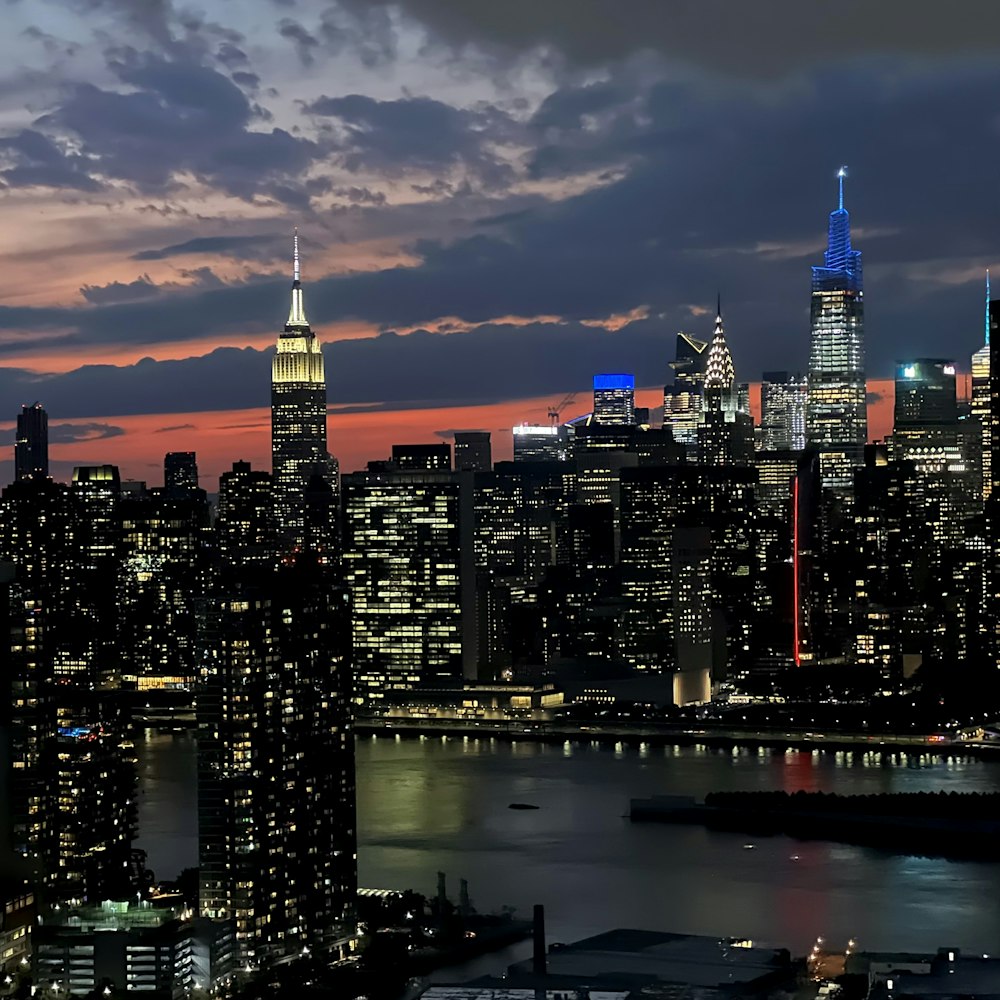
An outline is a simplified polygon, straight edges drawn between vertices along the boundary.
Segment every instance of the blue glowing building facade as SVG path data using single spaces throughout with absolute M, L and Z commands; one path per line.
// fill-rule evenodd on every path
M 844 181 L 846 169 L 839 171 L 839 207 L 830 214 L 828 240 L 823 265 L 812 267 L 811 337 L 806 424 L 808 442 L 819 451 L 823 486 L 839 491 L 851 490 L 854 469 L 862 464 L 867 434 L 866 387 L 864 367 L 864 309 L 861 253 L 851 247 L 849 212 L 844 208 Z
M 596 374 L 593 379 L 593 390 L 594 396 L 593 417 L 594 423 L 609 425 L 635 425 L 635 401 L 634 397 L 635 381 L 633 374 Z

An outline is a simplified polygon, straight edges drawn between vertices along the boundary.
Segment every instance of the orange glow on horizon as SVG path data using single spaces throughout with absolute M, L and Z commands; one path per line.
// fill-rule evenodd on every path
M 266 407 L 237 410 L 169 413 L 53 420 L 51 424 L 103 423 L 124 429 L 125 434 L 49 446 L 58 479 L 67 477 L 70 466 L 107 463 L 119 465 L 124 477 L 159 485 L 162 481 L 162 457 L 168 451 L 196 450 L 203 484 L 210 492 L 216 489 L 218 475 L 237 460 L 248 460 L 257 468 L 270 468 L 270 410 Z M 490 430 L 495 462 L 512 458 L 512 427 L 521 423 L 548 424 L 548 409 L 556 400 L 556 394 L 494 403 L 434 407 L 345 411 L 331 404 L 328 423 L 330 448 L 345 472 L 364 469 L 367 461 L 388 458 L 393 443 L 423 443 L 448 440 L 453 430 Z M 870 438 L 877 441 L 892 430 L 893 380 L 870 380 L 868 390 L 881 396 L 868 407 Z M 636 390 L 636 404 L 654 409 L 662 405 L 662 388 L 649 386 Z M 564 421 L 590 411 L 590 391 L 580 390 L 575 404 L 562 413 Z M 752 387 L 751 406 L 759 421 L 759 385 Z M 11 421 L 0 424 L 0 429 L 13 429 Z

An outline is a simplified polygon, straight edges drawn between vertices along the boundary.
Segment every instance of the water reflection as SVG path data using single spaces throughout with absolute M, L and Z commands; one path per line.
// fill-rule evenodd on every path
M 836 941 L 855 937 L 864 948 L 931 948 L 955 944 L 989 953 L 1000 935 L 1000 865 L 906 857 L 838 844 L 758 837 L 753 851 L 742 850 L 747 837 L 684 827 L 630 823 L 624 816 L 629 798 L 661 793 L 701 795 L 713 790 L 800 789 L 860 793 L 927 790 L 991 791 L 1000 789 L 1000 765 L 973 760 L 866 752 L 731 751 L 706 748 L 603 746 L 588 740 L 550 746 L 521 741 L 513 746 L 494 739 L 404 739 L 394 736 L 358 741 L 359 864 L 362 884 L 374 887 L 410 887 L 433 893 L 436 871 L 445 871 L 455 889 L 459 878 L 468 878 L 475 903 L 485 910 L 511 904 L 526 913 L 534 902 L 546 903 L 551 940 L 571 940 L 618 925 L 752 937 L 805 949 L 819 934 Z M 193 739 L 189 736 L 150 736 L 139 745 L 144 793 L 140 807 L 141 839 L 155 870 L 166 877 L 197 861 Z M 535 811 L 509 810 L 511 801 L 540 805 Z

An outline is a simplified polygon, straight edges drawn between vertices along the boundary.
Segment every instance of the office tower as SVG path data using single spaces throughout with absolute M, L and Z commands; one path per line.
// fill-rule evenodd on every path
M 23 406 L 17 420 L 15 447 L 15 480 L 37 477 L 43 478 L 48 476 L 49 467 L 48 458 L 48 414 L 39 402 Z
M 851 247 L 849 214 L 844 207 L 844 182 L 846 167 L 839 171 L 839 205 L 829 218 L 828 244 L 823 265 L 812 268 L 811 339 L 806 417 L 807 441 L 820 452 L 823 487 L 849 493 L 853 479 L 853 469 L 861 465 L 867 436 L 866 388 L 864 368 L 864 312 L 861 252 Z
M 318 339 L 308 323 L 304 308 L 297 232 L 294 239 L 293 274 L 291 306 L 287 322 L 277 341 L 277 349 L 272 362 L 272 466 L 275 520 L 287 546 L 301 546 L 304 542 L 306 486 L 314 473 L 326 474 L 328 470 L 326 388 L 323 356 Z
M 931 628 L 932 583 L 935 546 L 919 486 L 923 477 L 912 460 L 888 460 L 880 447 L 868 446 L 865 453 L 866 464 L 855 473 L 854 514 L 856 529 L 855 571 L 856 591 L 853 602 L 858 616 L 854 659 L 859 665 L 873 667 L 885 680 L 896 681 L 912 672 L 925 649 Z M 901 409 L 913 411 L 915 397 L 904 393 Z M 936 399 L 931 407 L 936 410 L 940 404 Z
M 451 446 L 445 442 L 438 444 L 398 444 L 392 446 L 391 466 L 400 472 L 425 471 L 451 471 Z
M 681 331 L 677 336 L 675 361 L 670 365 L 673 371 L 673 384 L 664 388 L 664 424 L 671 427 L 674 439 L 692 450 L 697 443 L 697 428 L 701 415 L 704 379 L 708 357 L 708 342 L 697 339 Z
M 539 647 L 551 630 L 545 629 L 540 620 L 539 585 L 556 558 L 557 533 L 576 494 L 576 470 L 571 462 L 498 462 L 492 472 L 475 474 L 474 480 L 475 553 L 480 680 L 542 663 L 546 657 Z
M 195 452 L 170 452 L 165 455 L 164 462 L 164 487 L 167 492 L 173 494 L 189 494 L 195 492 L 199 489 L 199 476 Z
M 266 566 L 273 562 L 276 550 L 276 532 L 272 502 L 271 475 L 265 471 L 252 469 L 251 462 L 235 461 L 231 470 L 222 474 L 219 479 L 218 507 L 215 528 L 219 548 L 223 561 L 233 567 Z
M 982 500 L 987 501 L 991 492 L 992 460 L 991 433 L 990 384 L 990 324 L 989 315 L 990 285 L 989 274 L 987 270 L 986 281 L 986 311 L 984 345 L 973 354 L 971 361 L 972 383 L 972 415 L 979 424 L 981 441 L 980 458 L 980 475 Z
M 923 502 L 926 521 L 934 527 L 934 538 L 940 544 L 958 544 L 961 540 L 964 523 L 979 511 L 979 494 L 969 444 L 968 423 L 959 420 L 955 367 L 951 361 L 923 358 L 898 363 L 896 371 L 894 421 L 891 456 L 895 461 L 911 461 L 920 476 L 915 484 Z M 978 446 L 978 434 L 972 444 Z
M 808 394 L 808 380 L 801 374 L 790 374 L 786 371 L 769 371 L 763 373 L 761 389 L 761 405 L 760 448 L 766 451 L 800 451 L 805 447 L 806 435 L 806 406 Z
M 704 465 L 750 465 L 753 459 L 753 419 L 748 411 L 740 409 L 733 360 L 725 336 L 720 297 L 718 304 L 714 335 L 708 354 L 704 384 L 702 411 L 697 430 L 698 454 L 699 462 Z
M 630 374 L 598 374 L 593 377 L 593 418 L 596 423 L 614 425 L 631 425 L 635 424 L 634 376 Z
M 274 571 L 224 580 L 213 608 L 198 703 L 200 910 L 203 917 L 235 924 L 238 965 L 254 967 L 313 949 L 326 959 L 343 953 L 356 933 L 354 908 L 356 893 L 356 827 L 347 594 L 332 586 L 326 570 L 308 553 Z
M 490 431 L 455 431 L 454 459 L 455 471 L 488 472 L 492 469 L 492 459 Z
M 561 462 L 567 460 L 569 452 L 569 433 L 566 425 L 531 425 L 524 424 L 513 427 L 513 458 L 515 462 L 552 461 Z
M 405 691 L 428 681 L 476 677 L 474 524 L 472 480 L 466 473 L 389 471 L 351 474 L 343 478 L 343 573 L 352 598 L 352 625 L 357 699 L 376 705 L 394 692 Z
M 622 623 L 622 656 L 635 672 L 663 673 L 690 668 L 696 676 L 679 679 L 679 692 L 704 691 L 704 656 L 708 655 L 696 633 L 704 620 L 704 537 L 695 532 L 674 538 L 679 529 L 706 529 L 709 539 L 712 679 L 717 680 L 746 673 L 752 662 L 752 629 L 756 580 L 754 535 L 756 471 L 751 468 L 688 466 L 638 467 L 621 471 L 621 576 L 625 613 Z

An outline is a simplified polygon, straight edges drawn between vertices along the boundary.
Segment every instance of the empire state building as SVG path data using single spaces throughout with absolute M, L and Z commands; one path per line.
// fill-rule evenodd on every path
M 306 319 L 301 281 L 298 236 L 294 236 L 293 275 L 290 312 L 272 361 L 272 458 L 274 510 L 279 529 L 289 544 L 302 546 L 306 531 L 307 488 L 314 474 L 328 474 L 326 388 L 323 357 L 319 341 Z

